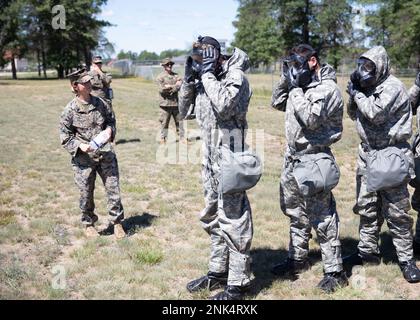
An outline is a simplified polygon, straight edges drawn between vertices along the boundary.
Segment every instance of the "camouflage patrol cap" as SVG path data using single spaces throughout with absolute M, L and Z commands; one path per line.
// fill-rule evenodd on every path
M 168 64 L 173 65 L 174 65 L 174 63 L 170 58 L 166 58 L 162 60 L 161 65 L 161 66 L 170 65 Z
M 90 75 L 89 74 L 85 68 L 81 68 L 83 69 L 78 69 L 78 70 L 66 76 L 70 79 L 71 84 L 72 83 L 80 83 L 82 84 L 88 82 L 92 79 L 92 76 Z
M 102 63 L 102 57 L 98 55 L 99 56 L 94 56 L 92 60 L 92 62 L 96 64 L 101 63 Z

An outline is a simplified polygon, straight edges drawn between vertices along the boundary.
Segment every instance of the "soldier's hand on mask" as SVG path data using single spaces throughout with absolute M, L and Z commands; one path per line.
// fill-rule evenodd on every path
M 185 68 L 185 76 L 184 78 L 187 83 L 189 82 L 193 82 L 196 78 L 197 80 L 198 75 L 193 66 L 193 60 L 191 56 L 189 56 L 186 61 Z
M 288 76 L 289 68 L 287 62 L 284 61 L 283 64 L 282 70 L 282 74 L 287 80 Z
M 348 84 L 347 88 L 347 92 L 350 96 L 352 99 L 357 94 L 359 90 L 356 88 L 355 84 L 351 81 L 349 81 Z
M 289 93 L 292 90 L 299 87 L 294 79 L 292 73 L 292 71 L 289 67 L 285 76 L 287 80 L 288 88 Z
M 81 151 L 86 153 L 92 151 L 92 149 L 89 144 L 81 143 L 79 146 L 79 148 Z
M 219 54 L 217 49 L 216 49 L 212 46 L 208 46 L 203 52 L 203 60 L 202 65 L 201 72 L 200 76 L 206 73 L 215 73 L 216 65 L 219 58 Z
M 350 76 L 350 80 L 353 84 L 355 88 L 359 89 L 360 87 L 360 83 L 359 76 L 357 71 L 354 71 Z
M 417 75 L 415 82 L 415 83 L 419 88 L 420 86 L 420 71 Z

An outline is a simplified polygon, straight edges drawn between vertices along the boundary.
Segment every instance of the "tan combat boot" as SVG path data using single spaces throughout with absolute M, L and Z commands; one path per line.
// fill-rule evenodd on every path
M 99 236 L 99 234 L 96 229 L 92 226 L 87 226 L 89 227 L 86 227 L 85 231 L 85 235 L 89 238 L 95 238 Z
M 121 239 L 125 237 L 126 235 L 126 234 L 121 224 L 120 225 L 119 223 L 114 225 L 114 235 L 115 239 Z

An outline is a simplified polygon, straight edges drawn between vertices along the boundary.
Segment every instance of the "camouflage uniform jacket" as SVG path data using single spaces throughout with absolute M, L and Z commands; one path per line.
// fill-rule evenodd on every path
M 70 153 L 73 158 L 78 156 L 82 152 L 78 152 L 80 143 L 89 143 L 94 137 L 107 128 L 110 127 L 112 131 L 111 141 L 114 140 L 116 132 L 116 123 L 114 114 L 108 105 L 101 99 L 97 97 L 91 96 L 91 100 L 90 104 L 82 104 L 79 99 L 75 98 L 69 102 L 62 113 L 60 121 L 60 138 L 62 146 Z M 99 153 L 113 151 L 113 149 L 110 142 L 108 142 L 99 151 L 88 155 L 93 158 Z
M 108 74 L 104 72 L 101 74 L 95 70 L 90 70 L 89 73 L 92 77 L 93 79 L 91 80 L 92 88 L 92 95 L 99 97 L 103 99 L 108 99 L 108 93 L 107 91 L 110 86 L 110 84 L 112 81 L 111 75 Z
M 182 119 L 186 115 L 190 106 L 194 103 L 195 109 L 196 119 L 203 133 L 208 133 L 215 129 L 220 129 L 221 134 L 213 146 L 219 145 L 221 141 L 224 141 L 223 133 L 231 134 L 230 130 L 247 128 L 246 114 L 252 93 L 247 79 L 244 72 L 250 67 L 249 59 L 246 53 L 236 47 L 232 55 L 222 66 L 222 70 L 217 77 L 211 73 L 207 73 L 203 75 L 201 81 L 187 83 L 184 81 L 181 87 L 179 108 Z M 202 139 L 206 139 L 206 134 Z
M 274 90 L 272 97 L 271 106 L 276 109 L 286 112 L 285 127 L 289 153 L 299 152 L 302 153 L 313 152 L 328 147 L 333 143 L 341 139 L 342 132 L 343 102 L 341 94 L 336 83 L 336 77 L 335 72 L 332 67 L 326 64 L 321 67 L 317 76 L 305 89 L 299 88 L 294 88 L 289 92 L 286 78 L 282 76 L 277 86 Z
M 177 84 L 178 80 L 179 81 L 183 79 L 177 75 L 179 74 L 173 73 L 170 74 L 165 71 L 157 75 L 156 81 L 159 87 L 159 91 L 160 97 L 159 105 L 162 107 L 178 107 L 178 92 L 180 89 L 181 85 Z M 169 85 L 169 87 L 165 87 L 165 85 Z
M 359 91 L 354 97 L 349 99 L 348 108 L 348 113 L 351 119 L 356 121 L 357 130 L 363 144 L 374 149 L 381 149 L 391 145 L 406 144 L 412 133 L 412 116 L 409 97 L 405 88 L 402 82 L 392 75 L 390 75 L 390 63 L 389 58 L 384 48 L 379 46 L 371 49 L 361 56 L 374 62 L 376 66 L 376 74 L 377 84 L 371 91 L 363 93 Z

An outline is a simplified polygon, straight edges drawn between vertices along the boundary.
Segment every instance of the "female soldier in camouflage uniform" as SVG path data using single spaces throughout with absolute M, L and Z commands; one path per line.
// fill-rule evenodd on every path
M 94 225 L 98 218 L 94 211 L 94 193 L 96 173 L 101 177 L 105 187 L 108 199 L 108 207 L 110 218 L 110 228 L 114 227 L 116 237 L 124 237 L 124 231 L 120 224 L 124 217 L 124 212 L 120 197 L 118 165 L 116 155 L 110 142 L 114 140 L 116 132 L 116 125 L 114 115 L 108 104 L 101 99 L 91 95 L 91 77 L 84 68 L 69 75 L 72 89 L 77 95 L 65 108 L 60 118 L 60 135 L 61 143 L 72 157 L 71 161 L 74 173 L 75 182 L 80 191 L 80 208 L 82 212 L 81 222 L 87 227 L 87 236 L 93 236 L 97 235 Z M 92 140 L 103 131 L 109 136 L 108 141 L 95 151 L 92 146 Z

